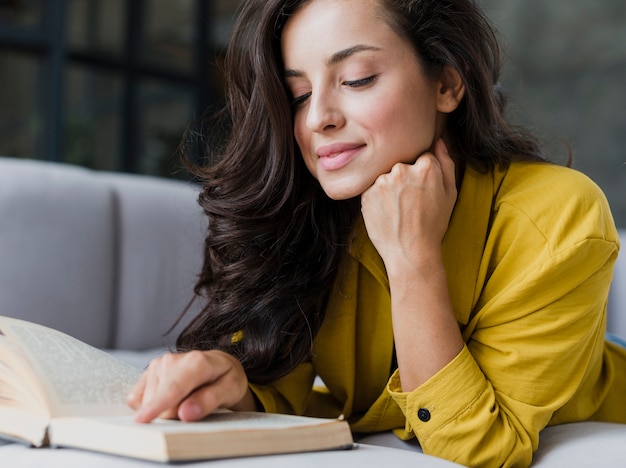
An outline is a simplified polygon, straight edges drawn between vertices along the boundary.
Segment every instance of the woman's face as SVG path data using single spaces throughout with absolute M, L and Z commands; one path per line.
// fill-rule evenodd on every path
M 389 172 L 395 163 L 413 163 L 419 155 L 430 149 L 441 134 L 443 122 L 439 109 L 440 83 L 425 77 L 410 43 L 392 30 L 382 19 L 375 0 L 311 0 L 286 21 L 281 40 L 286 82 L 294 103 L 294 134 L 307 167 L 329 197 L 339 200 L 358 196 L 371 186 L 379 175 Z

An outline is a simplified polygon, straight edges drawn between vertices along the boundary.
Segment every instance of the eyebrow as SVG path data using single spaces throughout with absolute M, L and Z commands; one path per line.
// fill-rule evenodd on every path
M 367 51 L 377 51 L 382 50 L 378 47 L 361 44 L 357 45 L 353 46 L 335 53 L 326 61 L 326 65 L 330 67 L 336 65 L 341 62 L 345 60 L 351 56 L 357 53 Z M 284 73 L 285 78 L 295 77 L 299 77 L 303 76 L 303 72 L 296 70 L 287 69 Z

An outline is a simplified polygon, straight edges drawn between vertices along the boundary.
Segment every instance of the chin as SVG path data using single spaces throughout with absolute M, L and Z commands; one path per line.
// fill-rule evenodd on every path
M 361 195 L 365 191 L 359 188 L 361 187 L 348 187 L 344 186 L 338 187 L 330 186 L 322 184 L 322 188 L 326 195 L 331 199 L 337 201 L 347 200 Z

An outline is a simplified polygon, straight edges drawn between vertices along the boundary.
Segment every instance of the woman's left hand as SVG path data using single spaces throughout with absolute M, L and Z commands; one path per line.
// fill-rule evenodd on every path
M 388 269 L 393 265 L 410 265 L 414 267 L 422 263 L 433 251 L 440 252 L 441 246 L 457 197 L 455 165 L 449 154 L 445 143 L 441 139 L 436 142 L 433 153 L 427 152 L 420 155 L 414 164 L 397 163 L 389 173 L 381 175 L 370 188 L 361 195 L 362 212 L 369 237 L 384 261 Z

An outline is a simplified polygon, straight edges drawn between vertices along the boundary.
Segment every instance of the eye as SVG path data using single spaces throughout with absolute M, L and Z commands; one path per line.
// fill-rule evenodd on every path
M 308 92 L 292 99 L 291 103 L 292 107 L 297 107 L 301 105 L 311 96 L 311 92 Z
M 353 88 L 357 88 L 365 86 L 374 82 L 377 77 L 377 75 L 373 75 L 368 77 L 356 80 L 346 81 L 345 80 L 342 84 Z

